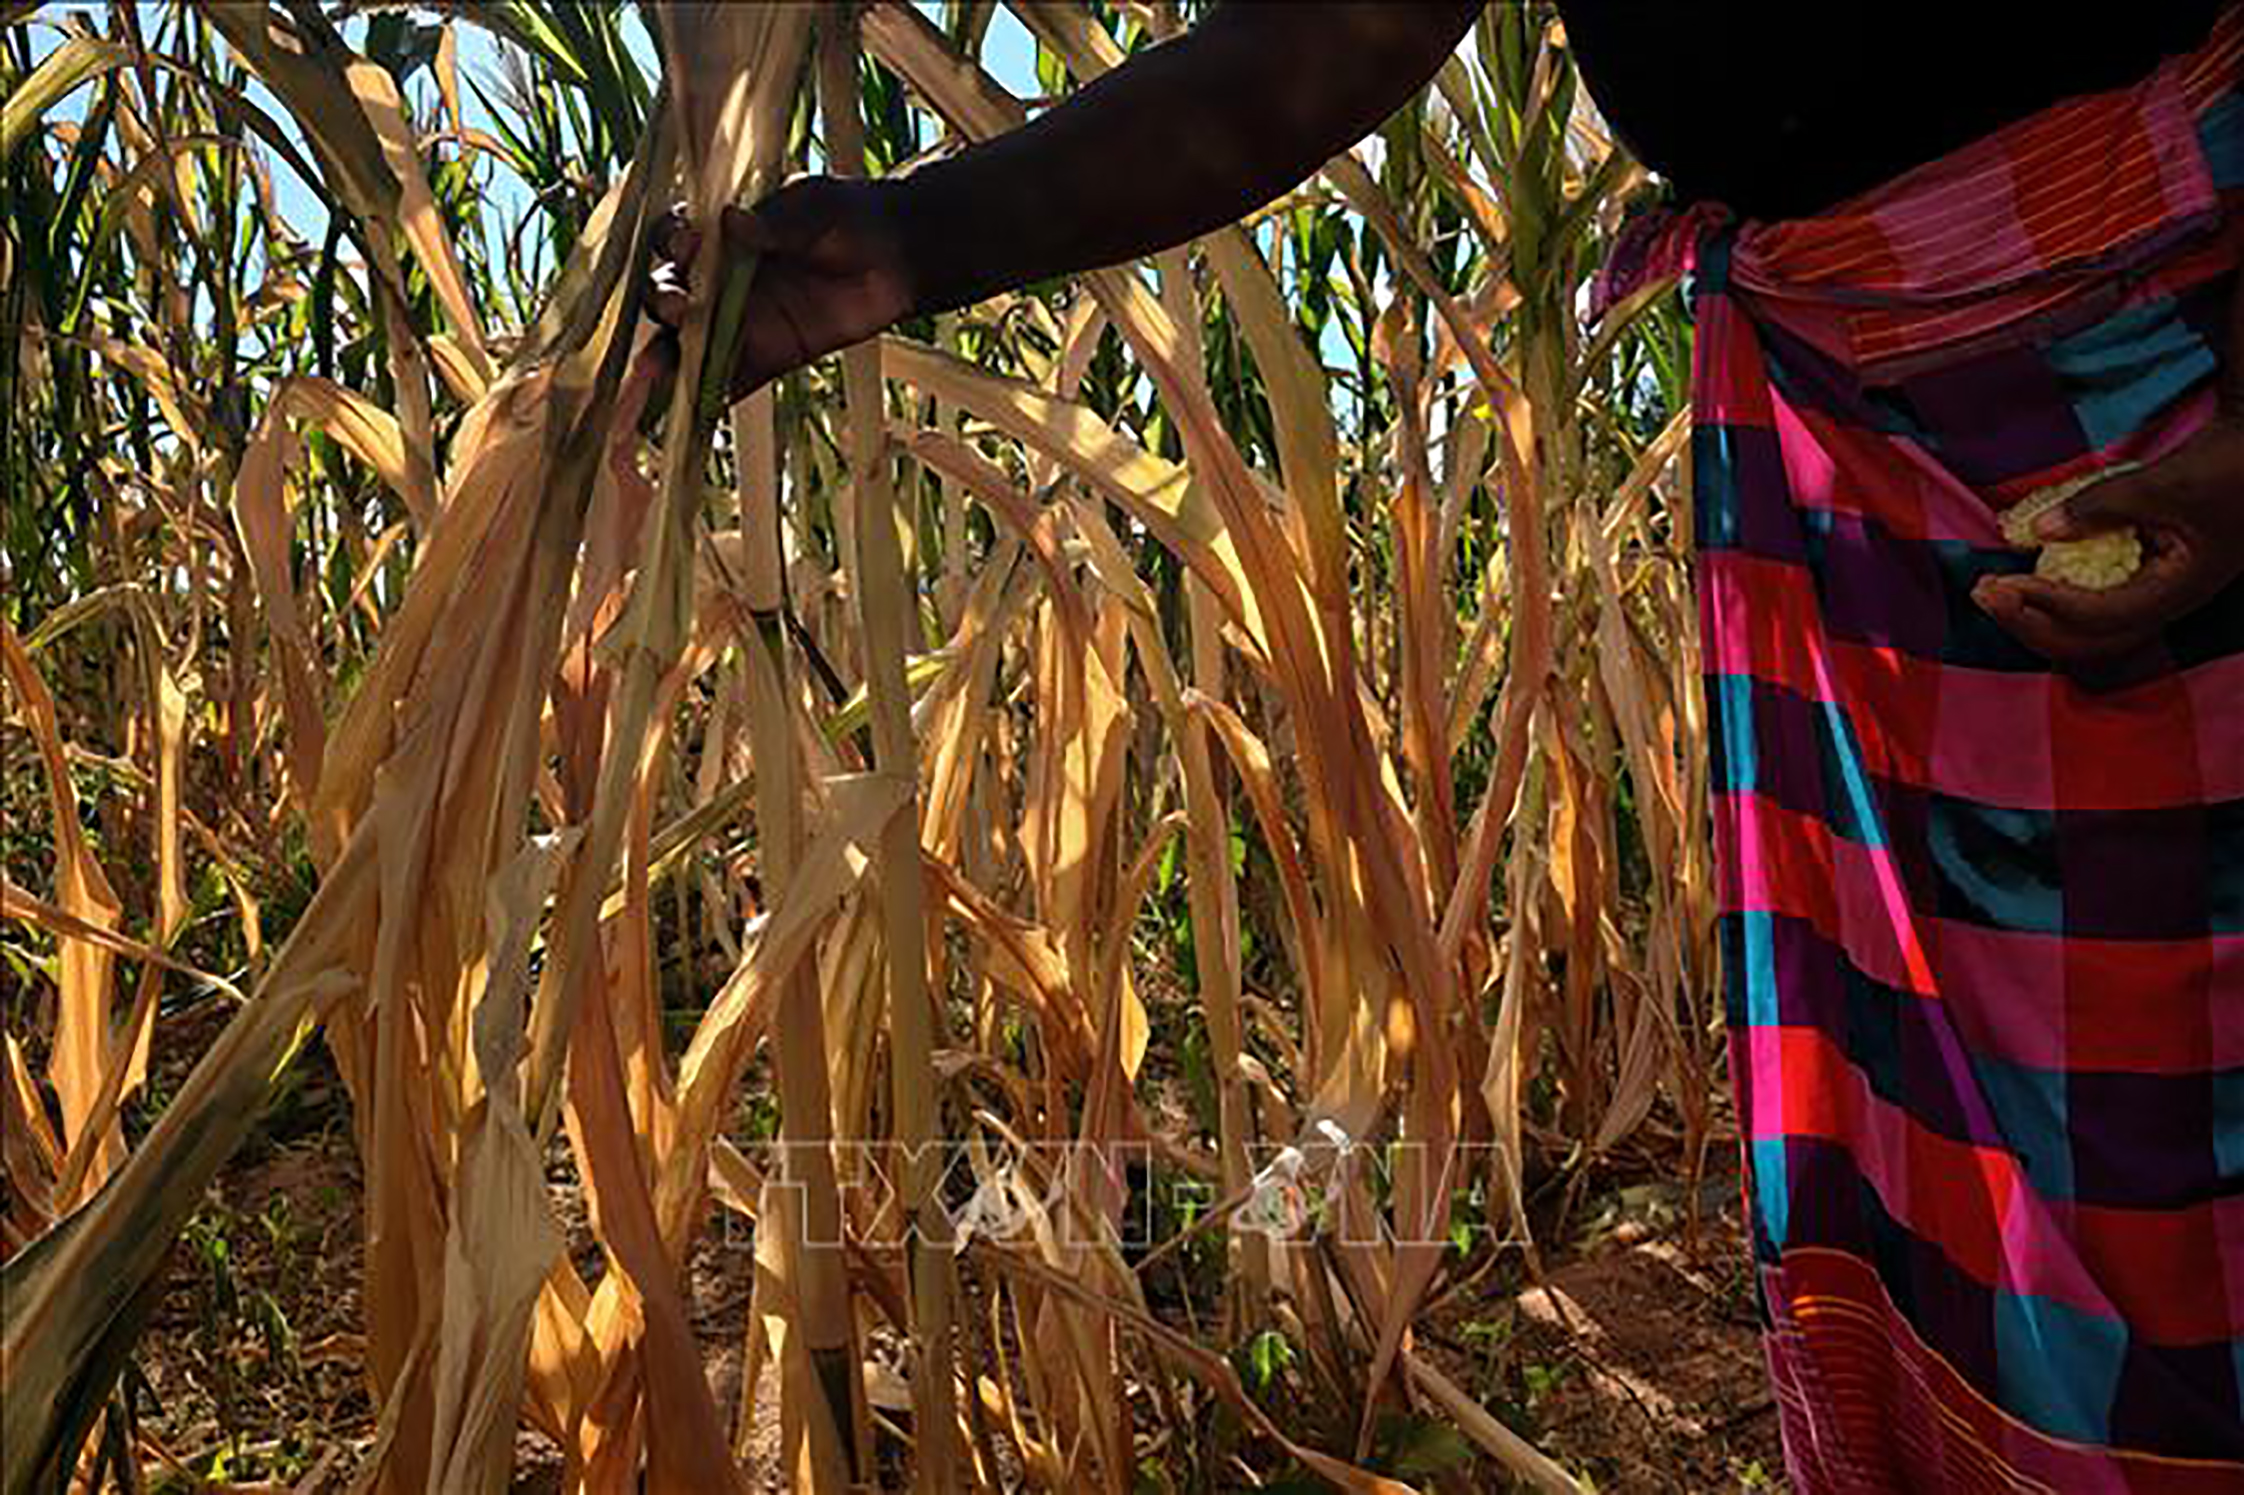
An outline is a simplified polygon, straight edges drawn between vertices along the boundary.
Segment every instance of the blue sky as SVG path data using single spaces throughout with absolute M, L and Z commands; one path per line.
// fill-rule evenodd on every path
M 1037 94 L 1035 42 L 1009 10 L 1000 5 L 993 16 L 983 56 L 984 66 L 1007 88 L 1021 97 Z M 324 236 L 328 218 L 327 206 L 312 184 L 303 182 L 284 164 L 267 153 L 283 218 L 300 234 L 314 243 Z M 464 85 L 472 77 L 489 93 L 498 74 L 501 43 L 480 26 L 458 23 L 458 45 Z M 39 23 L 79 15 L 103 25 L 108 5 L 65 2 L 44 5 L 32 21 L 34 56 L 43 56 L 61 38 L 57 27 Z M 520 213 L 528 198 L 520 183 L 504 170 L 492 170 L 487 192 L 506 209 L 500 216 L 511 219 Z M 153 37 L 166 22 L 173 0 L 139 0 L 143 31 Z M 651 75 L 658 70 L 653 45 L 634 14 L 627 28 L 635 53 Z M 81 120 L 96 89 L 88 84 L 56 107 L 53 118 Z M 472 89 L 463 87 L 463 107 L 471 126 L 489 131 L 492 119 Z M 425 74 L 415 79 L 412 94 L 417 114 L 426 119 L 435 92 Z M 285 125 L 289 116 L 260 85 L 252 84 L 250 93 Z M 345 37 L 355 43 L 364 35 L 365 21 L 353 20 L 344 24 Z M 942 8 L 931 0 L 916 0 L 922 10 L 939 17 Z

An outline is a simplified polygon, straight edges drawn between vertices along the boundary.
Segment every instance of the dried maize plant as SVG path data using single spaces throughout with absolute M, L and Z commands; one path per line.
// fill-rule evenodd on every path
M 1513 587 L 1514 663 L 1504 682 L 1506 725 L 1528 686 L 1517 665 L 1525 650 L 1541 665 L 1534 726 L 1522 729 L 1525 767 L 1504 879 L 1507 927 L 1501 973 L 1503 1002 L 1481 1087 L 1498 1132 L 1516 1135 L 1523 1088 L 1541 1066 L 1540 1029 L 1553 1038 L 1561 1103 L 1554 1120 L 1563 1144 L 1599 1157 L 1641 1125 L 1663 1080 L 1675 1107 L 1692 1178 L 1703 1163 L 1719 1016 L 1709 1007 L 1714 957 L 1695 617 L 1686 582 L 1689 511 L 1681 456 L 1688 438 L 1673 308 L 1654 292 L 1610 308 L 1594 329 L 1583 326 L 1582 303 L 1637 170 L 1604 134 L 1564 58 L 1562 32 L 1534 7 L 1492 7 L 1483 17 L 1473 54 L 1451 60 L 1431 92 L 1446 123 L 1423 138 L 1426 172 L 1482 246 L 1493 345 L 1527 406 L 1545 503 L 1541 526 L 1555 610 L 1537 618 L 1543 588 Z M 1477 686 L 1452 703 L 1452 734 L 1477 710 Z M 1479 640 L 1467 648 L 1466 674 L 1479 668 Z M 1529 516 L 1511 521 L 1516 546 Z
M 523 1424 L 560 1448 L 566 1489 L 866 1488 L 1128 1490 L 1148 1475 L 1229 1483 L 1245 1447 L 1355 1491 L 1384 1491 L 1382 1413 L 1447 1418 L 1495 1465 L 1541 1489 L 1576 1485 L 1416 1352 L 1412 1320 L 1463 1271 L 1452 1211 L 1477 1193 L 1505 1245 L 1531 1248 L 1529 1194 L 1675 1121 L 1694 1161 L 1709 1136 L 1707 880 L 1677 381 L 1682 333 L 1667 303 L 1625 305 L 1587 329 L 1578 296 L 1633 184 L 1536 7 L 1499 5 L 1425 98 L 1291 199 L 1180 251 L 936 319 L 726 407 L 718 358 L 756 284 L 706 233 L 669 381 L 652 380 L 639 304 L 656 210 L 682 199 L 704 223 L 797 170 L 910 170 L 931 115 L 948 148 L 1019 124 L 1027 107 L 979 66 L 993 6 L 643 4 L 655 71 L 626 45 L 618 4 L 333 7 L 293 1 L 81 16 L 43 56 L 9 54 L 9 345 L 9 576 L 28 601 L 0 631 L 12 719 L 9 803 L 44 804 L 46 889 L 7 882 L 4 915 L 55 952 L 43 987 L 9 992 L 0 1213 L 0 1490 L 106 1477 L 137 1455 L 117 1377 L 162 1289 L 165 1252 L 316 1026 L 344 1080 L 364 1182 L 363 1344 L 377 1423 L 360 1488 L 503 1489 Z M 1021 2 L 1050 92 L 1180 28 L 1174 6 Z M 737 1402 L 719 1405 L 694 1327 L 693 1244 L 728 1217 L 755 1230 Z M 169 992 L 237 1010 L 137 1142 L 121 1127 Z M 1173 1324 L 1147 1283 L 1209 1235 L 1222 1242 L 1221 1320 Z M 1236 1353 L 1274 1332 L 1299 1347 L 1317 1415 L 1275 1414 L 1241 1384 Z M 493 256 L 469 156 L 530 182 L 539 255 Z M 517 69 L 487 133 L 464 110 L 458 35 L 494 33 Z M 325 244 L 298 240 L 275 205 L 267 152 L 332 200 Z M 1214 1206 L 1149 1240 L 1144 1183 L 1194 1178 Z M 1153 1102 L 1184 1052 L 1206 1056 L 1202 1137 Z M 778 1101 L 776 1148 L 752 1146 L 738 1116 L 759 1067 Z M 548 1174 L 581 1188 L 592 1249 L 567 1252 Z M 315 888 L 263 947 L 267 903 L 295 865 Z M 187 957 L 225 918 L 228 980 Z M 1354 353 L 1353 372 L 1323 366 L 1321 327 Z
M 1035 674 L 1038 731 L 1027 751 L 1059 762 L 1044 780 L 1099 785 L 1095 738 L 1080 770 L 1068 693 L 1141 673 L 1177 752 L 1204 1007 L 1221 1090 L 1219 1159 L 1231 1202 L 1256 1194 L 1244 1160 L 1258 1145 L 1372 1137 L 1399 1143 L 1389 1199 L 1375 1204 L 1364 1176 L 1336 1175 L 1340 1214 L 1360 1228 L 1283 1249 L 1272 1280 L 1251 1232 L 1234 1238 L 1249 1324 L 1276 1307 L 1364 1401 L 1356 1454 L 1367 1452 L 1374 1406 L 1399 1364 L 1410 1320 L 1441 1270 L 1460 1140 L 1492 1141 L 1489 1183 L 1524 1233 L 1522 1094 L 1552 1033 L 1564 1106 L 1549 1127 L 1592 1158 L 1629 1136 L 1668 1079 L 1695 1151 L 1706 1139 L 1704 828 L 1695 822 L 1691 629 L 1668 507 L 1652 499 L 1686 429 L 1663 419 L 1643 431 L 1642 365 L 1616 368 L 1615 349 L 1650 303 L 1626 306 L 1593 338 L 1574 304 L 1631 170 L 1575 101 L 1561 45 L 1525 7 L 1497 7 L 1424 116 L 1420 199 L 1438 190 L 1482 243 L 1477 275 L 1458 286 L 1434 268 L 1383 184 L 1356 159 L 1335 160 L 1325 176 L 1380 237 L 1400 280 L 1382 313 L 1357 275 L 1362 321 L 1394 423 L 1351 475 L 1384 495 L 1349 515 L 1329 392 L 1253 238 L 1235 229 L 1161 260 L 1159 296 L 1125 272 L 1090 276 L 1046 368 L 991 369 L 892 338 L 887 365 L 938 412 L 963 408 L 993 440 L 964 444 L 939 423 L 898 432 L 919 464 L 992 505 L 1040 557 L 1075 540 L 1083 603 L 1050 602 L 1086 668 L 1082 683 Z M 1229 823 L 1208 767 L 1217 744 L 1271 854 L 1302 998 L 1297 1023 L 1274 1035 L 1297 1063 L 1254 1127 L 1243 1092 L 1269 1069 L 1242 1048 L 1234 894 L 1220 847 Z M 1018 122 L 1021 108 L 909 6 L 878 5 L 866 17 L 870 47 L 962 135 L 979 139 Z M 1174 464 L 1071 395 L 1103 322 L 1128 345 L 1186 459 Z M 1212 397 L 1202 326 L 1217 304 L 1260 371 L 1272 466 L 1252 469 Z M 1119 511 L 1188 573 L 1194 687 L 1182 687 L 1165 629 L 1108 516 Z M 1071 5 L 1021 5 L 1020 18 L 1081 79 L 1120 61 L 1120 42 Z M 1656 893 L 1642 927 L 1620 897 L 1617 782 L 1634 786 Z M 1098 875 L 1130 890 L 1168 825 L 1137 845 L 1101 845 L 1098 814 L 1085 841 Z M 1495 744 L 1478 802 L 1460 802 L 1454 766 L 1493 692 Z M 1486 592 L 1453 601 L 1450 560 L 1468 523 L 1482 529 Z M 1068 888 L 1038 889 L 1067 969 L 1081 983 L 1083 941 L 1067 936 Z M 1100 1032 L 1127 1033 L 1137 1017 L 1125 985 L 1102 980 Z M 1369 556 L 1351 555 L 1350 522 L 1385 525 Z M 1499 866 L 1508 918 L 1498 940 L 1486 912 Z M 1412 306 L 1423 297 L 1435 325 L 1430 356 Z M 1088 1101 L 1078 1140 L 1107 1141 Z M 1429 431 L 1447 432 L 1437 473 Z M 1021 854 L 1036 885 L 1037 842 Z
M 620 387 L 635 334 L 645 205 L 682 160 L 703 197 L 746 191 L 775 172 L 806 38 L 807 14 L 667 18 L 695 32 L 681 44 L 713 72 L 679 82 L 676 109 L 642 135 L 639 158 L 575 243 L 574 260 L 511 359 L 496 366 L 461 278 L 388 73 L 348 49 L 316 15 L 219 6 L 206 14 L 233 53 L 284 103 L 363 248 L 386 334 L 395 416 L 312 381 L 271 391 L 256 431 L 229 445 L 186 404 L 187 369 L 142 348 L 94 346 L 113 366 L 140 379 L 185 448 L 212 448 L 213 491 L 231 510 L 280 670 L 284 761 L 292 807 L 305 825 L 321 881 L 240 1013 L 101 1195 L 9 1263 L 7 1488 L 27 1488 L 66 1458 L 99 1402 L 165 1249 L 314 1020 L 321 1021 L 352 1095 L 367 1179 L 367 1358 L 384 1425 L 372 1462 L 386 1488 L 489 1488 L 505 1483 L 519 1407 L 550 1430 L 581 1469 L 576 1478 L 611 1489 L 645 1457 L 662 1488 L 722 1488 L 735 1468 L 678 1301 L 669 1243 L 683 1237 L 706 1173 L 717 1100 L 740 1053 L 724 1023 L 752 1008 L 752 992 L 803 916 L 773 924 L 673 1086 L 648 1026 L 642 888 L 615 901 L 627 830 L 645 845 L 645 770 L 661 757 L 650 726 L 663 683 L 689 656 L 690 548 L 679 543 L 703 486 L 685 452 L 708 425 L 689 389 L 672 416 L 668 478 L 651 503 L 635 465 L 631 406 Z M 303 612 L 292 595 L 284 492 L 299 445 L 290 423 L 313 419 L 377 462 L 418 532 L 403 593 L 331 729 L 309 673 Z M 596 1289 L 559 1257 L 534 1137 L 565 1115 L 611 1265 Z M 826 883 L 884 814 L 878 795 L 857 794 L 829 828 Z M 400 243 L 443 309 L 448 342 L 422 338 L 405 316 Z M 431 361 L 464 405 L 436 482 Z M 585 546 L 587 520 L 629 545 L 632 505 L 652 512 L 639 561 Z M 107 891 L 71 856 L 62 900 L 97 908 Z M 588 721 L 547 699 L 573 684 L 603 703 Z M 530 945 L 552 887 L 554 912 L 534 983 Z M 562 753 L 568 784 L 548 766 L 545 737 Z

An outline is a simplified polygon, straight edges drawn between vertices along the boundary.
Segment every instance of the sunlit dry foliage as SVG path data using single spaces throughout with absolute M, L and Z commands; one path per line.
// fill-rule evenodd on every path
M 1529 1195 L 1656 1130 L 1696 1170 L 1711 1131 L 1710 910 L 1675 307 L 1646 299 L 1586 325 L 1584 288 L 1642 177 L 1602 132 L 1546 15 L 1497 5 L 1424 97 L 1294 195 L 1185 249 L 909 326 L 727 411 L 713 359 L 754 278 L 705 256 L 673 386 L 637 358 L 649 228 L 674 199 L 707 217 L 805 167 L 886 172 L 1017 124 L 1030 108 L 982 68 L 991 5 L 281 4 L 7 8 L 6 555 L 7 792 L 1 1489 L 44 1488 L 86 1459 L 135 1459 L 115 1382 L 159 1293 L 167 1248 L 314 1032 L 342 1075 L 365 1181 L 364 1349 L 379 1435 L 349 1452 L 365 1488 L 503 1490 L 525 1424 L 561 1448 L 570 1489 L 743 1490 L 758 1396 L 779 1396 L 781 1473 L 796 1487 L 1124 1489 L 1228 1480 L 1242 1446 L 1358 1491 L 1385 1490 L 1378 1414 L 1420 1407 L 1538 1489 L 1573 1483 L 1418 1353 L 1413 1320 L 1492 1255 L 1534 1252 Z M 719 1405 L 688 1315 L 688 1253 L 717 1219 L 756 1227 L 740 1405 Z M 1056 94 L 1185 24 L 1153 4 L 1013 4 Z M 1207 1235 L 1226 1254 L 1221 1318 L 1179 1327 L 1154 1309 L 1149 1275 Z M 173 1095 L 133 1110 L 168 1012 L 222 1001 L 233 1018 Z M 1322 1421 L 1259 1403 L 1232 1356 L 1274 1332 L 1298 1348 Z M 1142 1155 L 1215 1201 L 1195 1222 L 1145 1215 L 1121 1159 Z M 565 1161 L 599 1247 L 589 1272 L 566 1253 L 549 1180 Z M 737 1124 L 752 1072 L 777 1094 L 781 1149 L 756 1149 Z M 276 169 L 314 186 L 333 214 L 314 243 L 283 209 Z M 498 173 L 529 185 L 513 218 L 486 187 Z M 504 73 L 462 67 L 466 27 Z

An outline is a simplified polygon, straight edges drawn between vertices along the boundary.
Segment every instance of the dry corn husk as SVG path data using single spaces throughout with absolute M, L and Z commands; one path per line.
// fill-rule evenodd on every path
M 2041 517 L 2090 486 L 2136 469 L 2140 463 L 2122 463 L 2044 487 L 2029 495 L 2003 514 L 2002 527 L 2005 540 L 2015 547 L 2040 550 L 2034 574 L 2049 580 L 2089 590 L 2109 590 L 2127 582 L 2140 567 L 2143 553 L 2140 535 L 2134 526 L 2121 526 L 2076 540 L 2036 542 L 2035 527 Z

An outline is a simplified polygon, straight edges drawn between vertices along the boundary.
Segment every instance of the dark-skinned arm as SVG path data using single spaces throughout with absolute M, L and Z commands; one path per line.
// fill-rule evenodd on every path
M 903 222 L 921 275 L 918 311 L 948 310 L 1012 286 L 1129 260 L 1178 244 L 1237 218 L 1304 181 L 1332 156 L 1372 132 L 1439 69 L 1482 8 L 1480 0 L 1444 3 L 1277 3 L 1231 0 L 1185 36 L 1152 48 L 1024 127 L 920 173 L 903 184 Z
M 901 179 L 869 182 L 806 178 L 724 222 L 728 249 L 762 256 L 735 362 L 734 391 L 740 393 L 912 315 L 950 310 L 1022 284 L 1122 262 L 1180 243 L 1241 216 L 1291 188 L 1376 127 L 1436 72 L 1483 8 L 1479 0 L 1352 0 L 1347 4 L 1229 0 L 1189 33 L 1144 52 L 1021 128 Z M 692 263 L 691 229 L 679 229 L 665 250 L 672 263 Z M 684 286 L 658 292 L 656 314 L 672 321 Z

